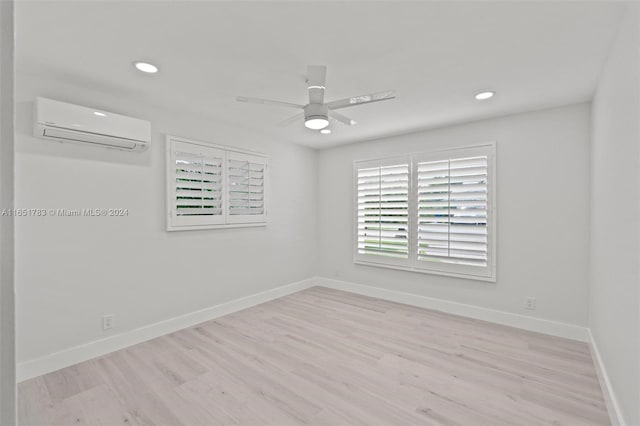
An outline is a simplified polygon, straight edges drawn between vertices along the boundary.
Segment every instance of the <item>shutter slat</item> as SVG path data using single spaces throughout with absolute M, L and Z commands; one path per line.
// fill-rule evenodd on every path
M 375 190 L 382 189 L 382 192 L 389 192 L 389 190 L 398 189 L 402 190 L 407 188 L 408 179 L 407 181 L 398 181 L 379 183 L 381 182 L 375 183 L 371 183 L 359 185 L 359 191 Z
M 470 193 L 465 194 L 465 193 L 452 194 L 450 197 L 446 192 L 443 194 L 419 194 L 418 200 L 419 202 L 442 201 L 446 202 L 450 199 L 454 201 L 487 201 L 487 196 L 486 192 L 478 193 L 474 194 Z
M 429 256 L 438 257 L 453 257 L 463 259 L 474 259 L 479 260 L 487 258 L 484 252 L 473 250 L 447 248 L 445 242 L 445 247 L 427 247 L 427 245 L 419 245 L 418 250 L 419 255 L 429 257 Z
M 216 184 L 208 182 L 178 181 L 174 183 L 176 190 L 189 190 L 212 191 L 220 191 L 222 188 L 220 184 Z
M 408 181 L 408 174 L 398 174 L 396 175 L 391 175 L 385 176 L 385 182 L 397 182 Z M 377 183 L 380 181 L 378 176 L 373 177 L 361 178 L 358 179 L 358 184 L 364 184 Z
M 378 189 L 374 189 L 358 191 L 358 197 L 366 196 L 370 196 L 374 195 L 379 197 L 386 196 L 404 196 L 406 200 L 408 196 L 408 192 L 406 188 L 396 188 L 395 190 L 387 189 L 385 191 L 381 191 Z
M 487 235 L 487 231 L 486 226 L 482 225 L 473 225 L 469 224 L 461 225 L 443 225 L 419 224 L 419 232 L 439 232 L 455 234 L 485 235 Z
M 451 164 L 451 169 L 453 170 L 461 168 L 476 167 L 487 167 L 487 158 L 482 156 L 483 157 L 479 157 L 459 158 L 450 160 Z
M 456 241 L 456 242 L 445 240 L 431 240 L 419 239 L 418 244 L 419 249 L 443 248 L 441 247 L 450 248 L 452 252 L 457 250 L 458 251 L 473 253 L 485 253 L 487 248 L 485 243 L 464 242 Z
M 264 210 L 263 208 L 259 207 L 248 207 L 230 206 L 230 214 L 235 215 L 254 215 L 263 214 Z
M 399 207 L 404 208 L 408 208 L 408 202 L 396 202 L 392 201 L 388 202 L 372 201 L 367 201 L 363 202 L 358 202 L 358 209 L 379 208 L 383 207 L 388 208 L 395 208 Z
M 449 176 L 454 177 L 469 176 L 480 175 L 487 176 L 487 166 L 473 167 L 460 167 L 458 168 L 454 167 L 454 163 L 452 161 L 452 165 Z
M 222 214 L 222 208 L 177 208 L 175 213 L 179 216 L 191 216 L 196 215 L 200 216 L 205 215 L 207 216 L 220 215 Z
M 384 254 L 393 255 L 402 258 L 406 257 L 406 248 L 399 248 L 401 249 L 383 247 L 373 246 L 363 246 L 358 248 L 359 252 L 363 253 L 374 254 Z
M 450 223 L 453 224 L 475 224 L 473 223 L 482 224 L 486 224 L 488 218 L 484 217 L 453 217 L 451 218 L 450 219 Z
M 418 259 L 422 261 L 432 262 L 447 263 L 453 263 L 463 265 L 479 266 L 480 267 L 486 266 L 487 259 L 476 259 L 464 258 L 449 256 L 443 256 L 429 255 L 429 256 L 418 253 Z
M 360 195 L 358 197 L 358 203 L 373 202 L 379 202 L 398 201 L 407 202 L 407 194 L 383 195 L 378 194 L 380 193 L 374 193 L 376 194 Z
M 418 233 L 418 240 L 432 241 L 471 242 L 486 243 L 488 238 L 484 235 L 474 234 L 459 234 L 439 233 L 435 233 L 422 232 Z
M 374 208 L 370 209 L 359 209 L 358 216 L 364 217 L 374 215 L 378 216 L 385 215 L 387 216 L 392 215 L 406 215 L 407 209 L 389 208 Z
M 406 233 L 407 231 L 406 229 L 400 228 L 394 225 L 392 226 L 388 226 L 377 224 L 359 224 L 358 228 L 359 232 L 376 231 L 384 231 L 400 233 Z
M 246 193 L 233 193 L 231 194 L 230 195 L 229 200 L 238 201 L 242 200 L 245 201 L 247 200 L 252 201 L 263 201 L 264 197 L 260 194 L 249 194 L 249 197 L 246 196 Z
M 358 217 L 358 223 L 376 223 L 380 222 L 397 223 L 402 223 L 406 224 L 408 220 L 406 216 L 386 216 L 371 215 L 365 216 Z
M 223 177 L 219 174 L 212 174 L 191 172 L 179 171 L 175 172 L 176 179 L 183 179 L 199 181 L 214 182 L 220 182 Z
M 452 176 L 449 181 L 453 184 L 461 184 L 482 183 L 486 183 L 487 177 L 486 173 L 485 175 L 481 175 L 459 176 Z
M 451 191 L 452 193 L 463 192 L 479 192 L 484 193 L 487 191 L 487 187 L 486 183 L 482 183 L 484 184 L 479 184 L 457 185 L 451 185 Z
M 448 159 L 444 161 L 439 161 L 431 162 L 419 163 L 417 168 L 419 173 L 425 172 L 438 171 L 443 170 L 448 171 L 449 167 Z
M 402 231 L 389 230 L 371 229 L 362 229 L 360 234 L 367 236 L 380 236 L 385 238 L 406 239 L 407 237 L 407 233 Z
M 176 200 L 176 206 L 202 207 L 216 207 L 221 208 L 221 200 L 203 200 L 194 199 L 192 200 Z
M 210 197 L 217 193 L 217 197 L 221 192 L 221 188 L 217 189 L 205 188 L 207 189 L 197 188 L 185 188 L 181 186 L 176 188 L 176 195 L 184 197 L 202 197 L 200 196 Z

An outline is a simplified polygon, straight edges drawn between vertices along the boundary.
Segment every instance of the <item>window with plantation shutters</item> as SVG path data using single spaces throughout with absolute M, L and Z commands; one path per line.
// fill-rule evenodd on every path
M 234 148 L 213 145 L 206 143 L 167 135 L 167 200 L 168 214 L 167 231 L 244 226 L 256 226 L 266 224 L 266 200 L 267 158 L 261 154 L 241 152 Z
M 387 164 L 371 164 L 372 168 L 363 163 L 357 170 L 357 220 L 358 256 L 362 258 L 373 257 L 384 258 L 387 263 L 405 263 L 409 256 L 409 235 L 408 231 L 409 219 L 409 162 L 405 161 L 392 161 Z
M 263 221 L 265 217 L 265 184 L 266 162 L 265 157 L 235 152 L 230 152 L 227 159 L 228 177 L 227 181 L 228 191 L 229 214 L 228 221 L 231 223 L 242 223 Z
M 356 163 L 357 235 L 355 261 L 374 265 L 397 267 L 414 271 L 458 276 L 491 281 L 495 281 L 495 220 L 495 180 L 494 175 L 495 145 L 491 144 L 408 155 L 405 162 L 399 162 L 388 159 Z M 407 195 L 402 198 L 399 193 L 383 192 L 383 188 L 403 189 Z M 393 217 L 408 218 L 394 221 Z M 392 184 L 397 179 L 402 185 Z

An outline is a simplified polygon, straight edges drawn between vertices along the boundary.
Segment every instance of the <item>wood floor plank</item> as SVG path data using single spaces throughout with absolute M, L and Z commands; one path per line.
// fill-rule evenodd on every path
M 610 421 L 588 346 L 584 343 L 331 289 L 315 287 L 30 380 L 19 384 L 19 417 L 21 425 L 449 425 L 495 426 L 500 425 L 605 425 Z

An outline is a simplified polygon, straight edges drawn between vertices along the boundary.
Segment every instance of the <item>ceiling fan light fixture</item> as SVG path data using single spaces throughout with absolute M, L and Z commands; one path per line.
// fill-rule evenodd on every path
M 314 117 L 310 117 L 306 118 L 305 123 L 305 127 L 306 127 L 313 130 L 318 130 L 323 129 L 329 125 L 329 121 L 326 117 L 318 116 L 312 116 Z
M 475 97 L 476 100 L 487 100 L 491 98 L 495 95 L 495 92 L 491 91 L 484 91 L 486 92 L 481 92 L 476 94 Z
M 136 61 L 132 63 L 135 67 L 135 68 L 142 72 L 152 74 L 156 73 L 159 71 L 158 67 L 150 63 L 140 61 Z

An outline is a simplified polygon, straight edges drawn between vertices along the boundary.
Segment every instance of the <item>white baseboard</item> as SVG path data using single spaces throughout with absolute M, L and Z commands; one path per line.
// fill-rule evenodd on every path
M 344 281 L 321 277 L 315 277 L 316 285 L 347 291 L 367 296 L 379 298 L 396 302 L 482 320 L 527 330 L 586 342 L 590 341 L 588 328 L 570 324 L 528 316 L 445 300 L 391 290 Z
M 589 342 L 592 356 L 601 386 L 612 425 L 617 426 L 622 426 L 626 425 L 621 409 L 612 386 L 596 342 L 590 330 L 589 331 Z
M 238 311 L 312 287 L 315 282 L 313 278 L 300 281 L 227 302 L 208 308 L 142 327 L 81 345 L 73 347 L 38 358 L 25 361 L 17 364 L 17 381 L 19 382 L 67 367 L 139 343 Z

